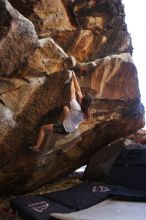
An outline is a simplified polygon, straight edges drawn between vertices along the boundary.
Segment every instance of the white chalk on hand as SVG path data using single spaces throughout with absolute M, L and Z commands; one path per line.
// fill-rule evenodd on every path
M 71 70 L 67 70 L 68 75 L 68 79 L 66 80 L 64 84 L 67 84 L 71 82 L 73 73 Z
M 72 60 L 72 65 L 73 67 L 76 66 L 77 62 L 75 58 L 76 57 L 70 56 L 71 62 Z

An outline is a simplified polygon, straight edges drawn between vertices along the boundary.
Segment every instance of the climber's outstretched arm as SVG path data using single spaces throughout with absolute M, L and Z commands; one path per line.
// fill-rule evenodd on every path
M 71 84 L 70 90 L 71 96 L 71 100 L 76 99 L 76 92 L 74 84 L 74 81 L 72 79 Z
M 75 92 L 80 100 L 83 98 L 83 93 L 82 95 L 81 89 L 76 76 L 74 72 L 73 72 L 72 76 L 72 80 L 74 84 Z

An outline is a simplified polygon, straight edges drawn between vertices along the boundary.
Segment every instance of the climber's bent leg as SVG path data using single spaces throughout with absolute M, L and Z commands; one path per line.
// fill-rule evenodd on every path
M 53 124 L 47 124 L 42 126 L 41 126 L 38 136 L 35 146 L 34 146 L 31 148 L 35 151 L 39 151 L 40 148 L 43 140 L 45 136 L 46 133 L 50 133 L 53 132 Z

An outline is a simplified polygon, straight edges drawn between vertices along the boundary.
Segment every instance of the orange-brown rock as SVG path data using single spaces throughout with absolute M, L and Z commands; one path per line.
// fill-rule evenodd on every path
M 83 62 L 92 61 L 98 58 L 101 58 L 115 53 L 117 54 L 129 52 L 130 54 L 132 50 L 130 35 L 125 31 L 116 29 L 116 33 L 115 35 L 115 30 L 111 29 L 104 29 L 100 31 L 96 30 L 88 30 L 80 29 L 82 30 L 74 31 L 55 31 L 51 33 L 51 37 L 54 39 L 57 44 L 61 46 L 66 53 L 69 54 L 73 55 L 79 62 Z
M 125 54 L 123 54 L 118 55 L 114 56 L 114 55 L 106 57 L 103 59 L 98 60 L 93 62 L 93 65 L 97 65 L 97 67 L 91 75 L 91 88 L 97 92 L 97 93 L 96 97 L 100 98 L 104 98 L 122 100 L 128 100 L 135 99 L 139 100 L 140 99 L 140 95 L 138 85 L 137 71 L 133 62 L 130 54 L 123 53 Z
M 34 153 L 30 151 L 26 147 L 23 147 L 16 152 L 11 153 L 14 159 L 2 167 L 0 175 L 1 179 L 0 185 L 4 193 L 5 192 L 10 193 L 13 188 L 13 193 L 21 193 L 30 190 L 47 182 L 51 182 L 60 178 L 70 173 L 76 168 L 80 167 L 81 165 L 86 164 L 93 153 L 102 147 L 105 146 L 114 139 L 117 139 L 131 132 L 135 125 L 135 130 L 142 126 L 142 108 L 136 103 L 112 102 L 109 101 L 108 104 L 105 100 L 101 100 L 98 104 L 100 111 L 96 116 L 96 120 L 94 124 L 90 125 L 82 125 L 79 130 L 72 134 L 65 136 L 56 137 L 56 141 L 54 146 L 50 148 L 49 146 L 45 147 L 38 153 Z M 129 110 L 129 105 L 131 108 L 131 113 Z M 135 123 L 136 119 L 137 121 L 136 126 Z M 4 155 L 8 155 L 8 153 Z
M 90 91 L 94 96 L 93 108 L 94 122 L 90 125 L 82 125 L 79 130 L 72 134 L 65 136 L 54 137 L 56 141 L 50 149 L 51 143 L 43 147 L 40 153 L 32 153 L 27 147 L 34 143 L 39 127 L 44 120 L 40 121 L 41 117 L 49 112 L 47 121 L 53 123 L 58 117 L 59 113 L 56 108 L 65 102 L 62 96 L 64 82 L 66 76 L 60 73 L 52 74 L 47 77 L 35 79 L 27 77 L 28 82 L 24 81 L 22 85 L 15 90 L 9 91 L 5 94 L 1 95 L 2 102 L 10 112 L 6 122 L 5 114 L 1 114 L 1 120 L 5 120 L 5 124 L 2 126 L 2 130 L 5 129 L 5 133 L 1 135 L 1 150 L 0 159 L 2 168 L 0 186 L 8 192 L 10 192 L 13 181 L 13 192 L 18 193 L 32 189 L 48 181 L 53 181 L 71 172 L 88 161 L 92 152 L 97 150 L 114 140 L 127 135 L 143 126 L 143 109 L 139 101 L 139 96 L 136 73 L 130 67 L 134 65 L 127 56 L 127 63 L 124 55 L 117 55 L 96 61 L 85 66 L 86 74 L 80 73 L 78 77 L 81 86 L 84 87 L 84 92 Z M 134 87 L 128 88 L 120 78 L 111 86 L 112 82 L 114 82 L 115 72 L 118 74 L 122 72 L 124 80 L 129 82 Z M 107 67 L 102 73 L 103 77 L 102 82 L 98 79 L 102 66 L 108 63 Z M 123 69 L 122 60 L 124 60 L 125 69 L 129 69 L 129 74 Z M 121 82 L 123 86 L 123 90 L 118 90 L 121 86 Z M 118 66 L 115 71 L 113 66 Z M 18 186 L 14 190 L 14 185 Z M 1 106 L 1 112 L 4 107 Z M 97 87 L 93 86 L 97 83 Z M 109 95 L 111 92 L 111 100 Z M 99 81 L 99 86 L 96 80 Z M 130 73 L 132 76 L 128 77 Z M 54 116 L 52 110 L 54 110 Z M 113 72 L 110 71 L 112 68 Z
M 29 57 L 29 68 L 33 69 L 32 70 L 32 76 L 35 76 L 38 72 L 39 76 L 42 71 L 43 74 L 43 72 L 48 74 L 51 73 L 63 71 L 65 69 L 71 68 L 74 64 L 73 65 L 72 57 L 65 53 L 63 49 L 57 44 L 55 42 L 52 38 L 44 38 L 39 40 L 40 46 L 35 52 L 32 56 Z M 30 69 L 26 68 L 26 73 L 24 70 L 24 75 L 30 75 Z
M 78 1 L 73 1 L 72 5 L 70 7 L 70 1 L 66 1 L 67 6 L 71 8 L 74 18 L 77 22 L 78 26 L 83 28 L 84 29 L 98 29 L 100 30 L 104 28 L 110 28 L 115 29 L 113 28 L 120 29 L 124 29 L 126 25 L 123 22 L 123 17 L 125 16 L 124 9 L 123 5 L 121 4 L 121 0 L 111 0 L 110 2 L 106 0 L 88 0 L 90 1 L 82 0 L 76 0 Z
M 124 16 L 123 6 L 120 0 L 115 1 L 101 0 L 92 1 L 78 0 L 74 1 L 66 0 L 59 1 L 35 0 L 18 1 L 10 0 L 12 7 L 7 0 L 0 0 L 0 56 L 1 60 L 0 69 L 0 192 L 17 194 L 31 190 L 47 182 L 52 182 L 67 175 L 82 165 L 87 164 L 93 154 L 97 154 L 100 149 L 115 140 L 135 132 L 144 126 L 144 109 L 141 103 L 138 82 L 137 72 L 131 56 L 132 48 L 130 36 L 127 31 Z M 76 71 L 76 74 L 83 93 L 90 93 L 93 97 L 93 122 L 90 124 L 84 124 L 75 132 L 66 136 L 53 134 L 54 135 L 45 138 L 40 152 L 35 153 L 27 148 L 34 143 L 40 126 L 45 123 L 53 123 L 57 121 L 61 113 L 62 106 L 65 104 L 69 105 L 69 93 L 65 93 L 65 87 L 64 83 L 67 78 L 66 70 L 73 67 Z
M 50 31 L 55 29 L 62 30 L 73 30 L 74 26 L 72 25 L 68 16 L 67 11 L 63 4 L 61 0 L 35 0 L 25 0 L 27 1 L 19 0 L 20 1 L 14 0 L 10 0 L 11 3 L 14 7 L 15 8 L 19 10 L 21 14 L 28 18 L 32 21 L 36 28 L 37 33 L 42 36 L 48 36 Z

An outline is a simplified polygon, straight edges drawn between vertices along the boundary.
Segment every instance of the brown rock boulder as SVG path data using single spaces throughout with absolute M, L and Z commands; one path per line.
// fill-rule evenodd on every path
M 7 91 L 7 93 L 1 94 L 0 99 L 2 104 L 1 107 L 1 122 L 7 120 L 3 109 L 6 108 L 12 113 L 8 115 L 8 122 L 10 119 L 10 123 L 7 122 L 6 125 L 1 123 L 1 132 L 0 141 L 1 153 L 1 157 L 0 161 L 1 165 L 5 164 L 15 156 L 15 153 L 25 146 L 25 141 L 27 145 L 26 136 L 28 140 L 28 136 L 33 134 L 31 134 L 33 130 L 37 125 L 41 117 L 46 114 L 57 106 L 61 105 L 62 98 L 60 98 L 60 103 L 57 98 L 60 97 L 63 85 L 56 90 L 55 89 L 60 82 L 63 81 L 64 76 L 61 76 L 61 74 L 57 74 L 56 76 L 51 76 L 48 78 L 44 77 L 38 78 L 27 78 L 27 80 L 21 80 L 21 84 L 15 89 Z M 11 120 L 14 120 L 14 126 L 8 126 L 11 124 Z M 53 94 L 52 100 L 50 97 L 50 94 Z M 5 159 L 2 155 L 6 155 Z M 5 132 L 3 133 L 3 129 Z
M 26 147 L 21 147 L 21 149 L 13 154 L 13 158 L 5 165 L 2 167 L 0 175 L 1 179 L 0 184 L 3 193 L 11 193 L 13 189 L 13 194 L 21 193 L 30 190 L 43 184 L 47 182 L 51 182 L 56 180 L 68 174 L 74 170 L 82 165 L 87 163 L 92 154 L 100 148 L 105 146 L 114 139 L 118 139 L 122 136 L 124 136 L 132 131 L 134 126 L 136 130 L 143 125 L 142 124 L 143 111 L 138 103 L 132 104 L 121 102 L 122 103 L 112 102 L 107 103 L 102 99 L 98 104 L 101 113 L 96 116 L 96 120 L 94 124 L 90 125 L 84 125 L 80 126 L 79 130 L 72 134 L 65 136 L 55 137 L 56 142 L 51 149 L 50 146 L 48 146 L 42 148 L 41 152 L 37 153 L 30 152 Z M 129 105 L 131 107 L 129 112 Z M 135 121 L 137 122 L 135 126 Z M 12 151 L 11 154 L 12 157 Z
M 107 29 L 102 31 L 94 30 L 87 30 L 81 29 L 83 30 L 73 31 L 55 31 L 51 33 L 51 37 L 54 39 L 57 44 L 61 46 L 66 53 L 74 56 L 78 61 L 79 62 L 85 62 L 92 61 L 98 58 L 102 58 L 106 56 L 114 54 L 127 53 L 127 52 L 131 53 L 132 49 L 130 36 L 126 31 L 120 30 Z
M 92 62 L 92 64 L 97 66 L 93 72 L 91 76 L 91 88 L 96 91 L 96 97 L 104 98 L 121 100 L 125 100 L 140 99 L 140 94 L 139 90 L 138 85 L 137 71 L 133 62 L 130 54 L 128 54 L 124 53 L 124 54 L 109 56 L 99 60 Z
M 71 12 L 70 16 L 76 25 L 77 29 L 73 31 L 66 30 L 58 31 L 53 31 L 51 34 L 52 38 L 63 48 L 66 53 L 70 53 L 72 55 L 80 62 L 86 62 L 94 60 L 98 58 L 102 58 L 106 56 L 114 54 L 118 54 L 127 52 L 132 53 L 132 48 L 130 35 L 127 32 L 127 27 L 125 21 L 124 6 L 122 5 L 120 0 L 116 1 L 113 0 L 109 2 L 108 0 L 102 1 L 85 1 L 87 0 L 79 1 L 73 1 L 72 5 L 70 0 L 64 2 L 67 9 Z
M 98 1 L 94 0 L 85 1 L 87 0 L 84 0 L 80 1 L 73 1 L 72 5 L 70 5 L 70 1 L 69 0 L 66 4 L 71 8 L 74 18 L 77 22 L 78 26 L 84 29 L 98 29 L 100 30 L 104 28 L 112 28 L 125 29 L 126 25 L 123 22 L 125 14 L 124 11 L 124 7 L 121 3 L 121 0 L 111 0 L 110 2 L 106 0 L 102 0 Z
M 13 6 L 13 8 L 7 0 L 0 0 L 0 46 L 0 57 L 2 61 L 0 67 L 0 185 L 0 193 L 6 193 L 17 194 L 31 190 L 47 182 L 50 183 L 67 175 L 81 166 L 87 164 L 91 157 L 110 143 L 120 138 L 135 132 L 144 126 L 144 109 L 140 100 L 140 95 L 136 68 L 132 60 L 131 54 L 132 48 L 130 36 L 127 31 L 124 19 L 123 6 L 120 1 L 111 0 L 110 4 L 108 0 L 94 1 L 78 1 L 60 0 L 55 1 L 39 0 L 16 1 L 10 0 Z M 66 135 L 58 135 L 46 136 L 42 146 L 41 151 L 37 153 L 30 151 L 28 147 L 34 143 L 40 126 L 45 123 L 55 123 L 59 118 L 63 104 L 69 105 L 69 93 L 65 93 L 66 89 L 64 83 L 68 77 L 65 70 L 73 67 L 76 64 L 74 68 L 83 93 L 90 93 L 93 97 L 93 122 L 89 124 L 82 124 L 76 132 Z M 14 7 L 28 18 L 23 17 Z M 35 30 L 41 38 L 38 40 Z M 28 19 L 34 23 L 35 29 L 32 23 Z
M 25 0 L 27 1 L 19 0 L 20 1 L 14 0 L 10 0 L 10 2 L 13 6 L 15 8 L 22 14 L 30 20 L 32 21 L 35 26 L 37 33 L 42 36 L 48 36 L 50 31 L 55 29 L 62 30 L 73 30 L 74 28 L 69 19 L 66 9 L 63 4 L 62 1 L 58 0 L 32 0 Z
M 62 73 L 57 73 L 51 74 L 47 77 L 34 78 L 27 77 L 27 82 L 18 81 L 19 87 L 12 91 L 8 91 L 0 97 L 4 106 L 1 105 L 1 120 L 5 120 L 7 122 L 1 127 L 1 131 L 5 128 L 5 133 L 1 135 L 1 152 L 0 157 L 1 165 L 0 188 L 5 192 L 10 193 L 13 185 L 13 192 L 18 193 L 30 190 L 48 181 L 51 182 L 68 174 L 80 166 L 87 163 L 93 152 L 105 146 L 112 141 L 131 133 L 137 130 L 143 126 L 143 109 L 139 99 L 139 94 L 136 71 L 128 67 L 135 66 L 127 53 L 127 61 L 124 53 L 96 61 L 82 66 L 84 73 L 78 71 L 78 79 L 83 91 L 89 92 L 94 96 L 93 109 L 94 123 L 82 125 L 79 130 L 72 134 L 65 136 L 60 135 L 51 137 L 55 140 L 49 140 L 49 143 L 44 142 L 41 152 L 35 153 L 29 151 L 28 146 L 34 143 L 39 126 L 46 121 L 41 116 L 47 116 L 47 122 L 51 123 L 58 119 L 60 112 L 56 107 L 60 108 L 62 104 L 65 104 L 66 96 L 65 99 L 62 95 L 66 75 Z M 7 119 L 5 119 L 4 108 L 11 113 Z M 122 76 L 126 83 L 128 81 L 133 86 L 128 88 L 122 79 Z M 124 74 L 117 79 L 115 84 L 114 77 L 118 77 L 120 73 Z M 107 69 L 102 68 L 106 62 Z M 129 73 L 123 70 L 128 69 Z M 122 85 L 122 90 L 118 90 Z M 97 86 L 92 86 L 97 84 Z M 124 60 L 124 69 L 123 67 Z
M 83 180 L 94 181 L 102 181 L 107 182 L 109 181 L 111 169 L 115 161 L 119 155 L 122 150 L 125 149 L 124 141 L 122 140 L 118 140 L 110 144 L 98 151 L 94 154 L 91 157 L 85 170 L 82 178 Z
M 27 19 L 21 15 L 18 11 L 13 8 L 7 0 L 0 0 L 0 58 L 1 62 L 0 67 L 0 76 L 21 75 L 20 71 L 27 63 L 27 58 L 39 45 L 38 38 L 35 31 L 33 24 Z
M 72 57 L 65 53 L 63 49 L 57 44 L 55 42 L 52 38 L 44 38 L 39 40 L 40 46 L 34 53 L 33 55 L 29 57 L 29 67 L 30 68 L 26 67 L 26 71 L 24 71 L 24 75 L 30 75 L 34 76 L 38 75 L 39 77 L 41 74 L 42 73 L 47 74 L 64 71 L 64 70 L 72 67 L 75 63 L 75 62 Z

